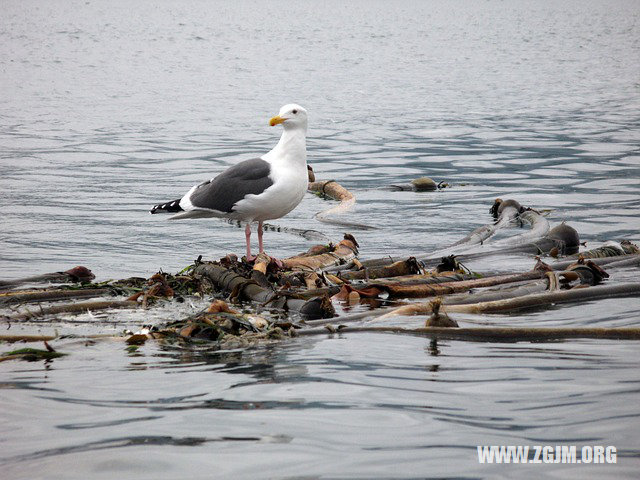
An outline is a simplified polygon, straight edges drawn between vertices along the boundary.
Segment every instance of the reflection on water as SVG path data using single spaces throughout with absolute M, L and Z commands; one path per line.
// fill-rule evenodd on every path
M 357 194 L 358 204 L 349 221 L 377 226 L 377 230 L 356 233 L 363 257 L 420 254 L 456 240 L 490 219 L 488 209 L 496 197 L 513 197 L 526 205 L 549 210 L 552 225 L 566 219 L 591 247 L 610 239 L 639 239 L 640 179 L 640 126 L 637 58 L 639 14 L 637 2 L 485 3 L 415 2 L 283 3 L 155 2 L 40 2 L 4 1 L 0 45 L 3 88 L 0 92 L 0 277 L 10 278 L 86 264 L 101 280 L 179 270 L 199 255 L 216 258 L 243 249 L 244 237 L 238 227 L 219 221 L 169 222 L 146 213 L 151 204 L 170 199 L 239 160 L 265 152 L 276 142 L 280 132 L 266 123 L 282 104 L 295 100 L 310 110 L 309 159 L 320 179 L 336 179 Z M 638 342 L 590 341 L 503 345 L 432 340 L 386 334 L 355 334 L 299 339 L 241 351 L 216 351 L 150 343 L 131 353 L 119 342 L 61 340 L 56 347 L 72 355 L 44 363 L 0 362 L 2 473 L 5 478 L 170 478 L 471 477 L 601 477 L 603 472 L 630 476 L 638 471 Z M 506 316 L 459 315 L 457 321 L 471 325 L 538 326 L 636 326 L 640 311 L 638 299 L 604 301 Z M 617 445 L 618 466 L 541 465 L 530 468 L 477 466 L 476 445 Z M 277 222 L 287 227 L 320 230 L 334 240 L 344 234 L 340 227 L 321 225 L 312 217 L 327 203 L 309 194 L 298 209 Z M 81 316 L 64 330 L 115 332 L 140 326 L 140 317 L 123 311 L 106 326 L 103 316 Z M 391 192 L 380 188 L 427 175 L 454 187 L 431 193 Z M 281 257 L 307 249 L 311 243 L 301 237 L 269 231 L 267 240 Z M 146 314 L 145 324 L 187 314 L 190 304 Z M 530 268 L 530 258 L 497 259 L 494 269 Z M 636 281 L 636 270 L 617 272 L 619 280 Z M 46 326 L 10 325 L 12 331 Z M 421 319 L 400 319 L 412 327 Z
M 210 462 L 222 471 L 254 477 L 266 467 L 279 478 L 315 471 L 330 476 L 409 477 L 429 466 L 435 476 L 446 475 L 454 458 L 460 475 L 476 475 L 475 444 L 536 444 L 618 445 L 620 459 L 615 471 L 630 473 L 637 468 L 636 434 L 639 415 L 632 400 L 640 391 L 640 384 L 635 378 L 638 362 L 634 343 L 575 341 L 566 343 L 501 345 L 448 341 L 436 342 L 421 338 L 384 334 L 366 334 L 299 340 L 237 352 L 185 351 L 152 343 L 142 346 L 137 357 L 129 357 L 121 343 L 101 342 L 87 349 L 74 342 L 70 357 L 52 362 L 48 371 L 37 364 L 14 364 L 12 376 L 23 380 L 3 384 L 4 404 L 15 420 L 5 420 L 6 427 L 28 426 L 20 435 L 21 441 L 5 445 L 2 468 L 36 472 L 45 467 L 59 473 L 71 461 L 79 466 L 72 478 L 79 478 L 101 465 L 103 476 L 113 475 L 119 460 L 135 458 L 146 466 L 149 455 L 159 454 L 166 467 L 163 479 L 196 472 Z M 44 376 L 44 383 L 57 385 L 56 391 L 32 391 Z M 146 364 L 146 371 L 128 369 L 131 364 Z M 35 413 L 38 422 L 24 422 Z M 238 463 L 238 458 L 249 456 L 251 460 Z M 320 458 L 332 459 L 318 464 Z

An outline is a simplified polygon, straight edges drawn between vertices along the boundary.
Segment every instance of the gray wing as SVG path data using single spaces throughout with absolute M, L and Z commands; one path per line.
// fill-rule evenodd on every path
M 264 160 L 257 158 L 243 161 L 229 168 L 211 180 L 201 184 L 192 192 L 189 198 L 194 207 L 209 209 L 230 213 L 234 205 L 249 194 L 259 194 L 274 184 L 269 177 L 271 169 L 270 164 Z

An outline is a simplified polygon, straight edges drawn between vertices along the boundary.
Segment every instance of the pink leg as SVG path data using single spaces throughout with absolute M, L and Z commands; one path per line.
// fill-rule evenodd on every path
M 251 230 L 251 226 L 249 222 L 246 226 L 245 230 L 246 246 L 246 257 L 247 261 L 251 261 L 255 259 L 256 258 L 251 256 L 250 242 Z
M 258 224 L 258 233 L 259 247 L 260 253 L 266 253 L 264 252 L 263 243 L 263 223 L 260 221 Z M 271 257 L 271 260 L 274 261 L 279 268 L 284 268 L 283 262 L 274 257 Z
M 257 229 L 258 234 L 259 248 L 259 253 L 264 253 L 263 242 L 263 223 L 261 220 L 258 224 L 258 231 Z

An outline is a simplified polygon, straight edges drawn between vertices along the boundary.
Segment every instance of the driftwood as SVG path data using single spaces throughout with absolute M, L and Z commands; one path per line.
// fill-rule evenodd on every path
M 516 282 L 496 285 L 497 288 L 489 288 L 492 286 L 487 286 L 488 289 L 476 292 L 468 292 L 454 293 L 444 296 L 438 297 L 442 304 L 465 304 L 507 299 L 546 291 L 549 287 L 549 283 L 548 279 L 540 279 L 532 281 Z M 343 315 L 334 320 L 329 321 L 325 320 L 313 320 L 305 322 L 308 325 L 324 325 L 338 320 L 341 324 L 373 319 L 385 315 L 394 311 L 399 307 L 387 306 L 363 312 L 351 313 Z M 438 276 L 432 278 L 435 280 L 441 280 L 456 281 L 450 276 Z M 544 272 L 539 272 L 540 277 L 551 274 Z M 570 272 L 563 272 L 563 275 L 570 276 Z M 432 313 L 430 309 L 425 313 Z M 415 304 L 408 304 L 409 307 Z
M 304 325 L 313 327 L 317 326 L 321 326 L 338 323 L 339 324 L 355 323 L 380 317 L 397 309 L 397 306 L 391 306 L 389 307 L 382 307 L 369 310 L 341 315 L 330 320 L 324 319 L 305 320 Z

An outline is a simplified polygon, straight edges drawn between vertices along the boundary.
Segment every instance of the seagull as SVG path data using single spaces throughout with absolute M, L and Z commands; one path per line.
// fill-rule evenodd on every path
M 169 220 L 193 218 L 227 218 L 245 223 L 246 253 L 247 262 L 256 259 L 251 255 L 250 240 L 252 222 L 258 222 L 258 234 L 259 252 L 264 254 L 263 237 L 263 221 L 280 218 L 293 210 L 302 201 L 308 186 L 308 177 L 306 143 L 307 121 L 307 110 L 296 104 L 287 104 L 280 109 L 279 114 L 271 118 L 269 122 L 271 126 L 282 125 L 283 132 L 279 141 L 272 150 L 258 158 L 248 159 L 234 165 L 208 181 L 192 187 L 182 198 L 153 206 L 149 213 L 154 214 L 164 212 L 175 213 Z

